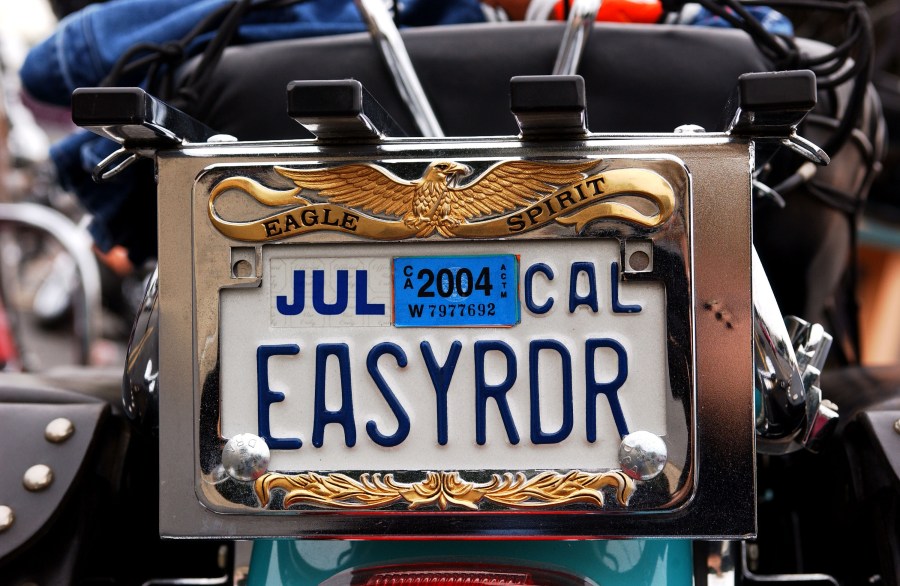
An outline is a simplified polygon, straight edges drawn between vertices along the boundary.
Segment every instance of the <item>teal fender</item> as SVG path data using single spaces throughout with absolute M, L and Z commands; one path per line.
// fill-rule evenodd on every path
M 660 540 L 631 539 L 608 541 L 378 541 L 262 540 L 254 543 L 248 582 L 248 586 L 279 585 L 314 585 L 348 568 L 416 561 L 437 560 L 488 561 L 556 567 L 583 577 L 587 577 L 604 586 L 632 584 L 679 586 L 692 584 L 692 542 L 688 540 Z

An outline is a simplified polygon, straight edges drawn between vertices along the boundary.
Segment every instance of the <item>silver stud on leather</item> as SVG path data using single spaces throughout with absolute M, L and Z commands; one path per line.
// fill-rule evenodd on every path
M 15 518 L 14 514 L 13 509 L 8 506 L 0 505 L 0 533 L 10 528 L 14 522 Z
M 45 436 L 46 440 L 52 443 L 62 443 L 71 437 L 74 433 L 75 427 L 72 421 L 66 418 L 58 418 L 51 421 L 45 428 Z
M 50 486 L 53 480 L 53 473 L 50 467 L 42 464 L 38 464 L 31 467 L 26 471 L 22 481 L 27 490 L 34 492 L 43 490 Z

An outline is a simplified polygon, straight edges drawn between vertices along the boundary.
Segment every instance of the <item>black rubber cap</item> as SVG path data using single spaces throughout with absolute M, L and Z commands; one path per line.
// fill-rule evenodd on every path
M 745 74 L 739 77 L 740 107 L 745 110 L 751 111 L 812 109 L 816 104 L 816 78 L 814 72 L 807 70 L 795 70 L 795 71 L 752 73 Z

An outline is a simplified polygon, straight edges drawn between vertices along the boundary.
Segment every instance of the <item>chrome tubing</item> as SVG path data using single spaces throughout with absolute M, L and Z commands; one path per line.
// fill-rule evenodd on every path
M 383 57 L 403 100 L 409 109 L 420 132 L 426 137 L 444 137 L 443 132 L 418 78 L 399 32 L 382 0 L 354 0 L 359 11 Z
M 569 12 L 565 30 L 552 73 L 556 75 L 575 75 L 582 57 L 584 49 L 601 5 L 601 0 L 575 0 Z
M 79 340 L 79 361 L 86 366 L 89 362 L 91 347 L 99 335 L 101 315 L 101 287 L 99 267 L 91 249 L 91 240 L 88 235 L 64 215 L 50 208 L 38 204 L 23 202 L 21 203 L 0 203 L 0 224 L 18 224 L 25 225 L 48 234 L 58 241 L 75 262 L 80 278 L 82 295 L 80 311 L 75 314 L 82 317 L 81 331 L 76 333 Z
M 797 318 L 783 318 L 765 272 L 754 247 L 753 252 L 752 280 L 754 316 L 755 383 L 757 405 L 756 426 L 759 452 L 771 454 L 782 454 L 792 452 L 802 447 L 817 452 L 837 425 L 837 407 L 831 402 L 822 400 L 822 394 L 817 385 L 821 369 L 831 345 L 831 337 L 819 324 L 810 324 Z
M 158 266 L 147 280 L 145 293 L 136 316 L 127 348 L 124 373 L 122 381 L 123 403 L 125 413 L 132 422 L 141 427 L 155 432 L 158 428 L 159 412 L 159 307 Z

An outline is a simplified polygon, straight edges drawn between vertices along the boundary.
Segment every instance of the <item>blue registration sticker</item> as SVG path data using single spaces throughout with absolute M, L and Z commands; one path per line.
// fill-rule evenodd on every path
M 473 256 L 424 256 L 395 258 L 393 267 L 394 301 L 394 325 L 401 327 L 513 326 L 520 320 L 517 286 L 518 280 L 518 259 L 514 254 Z

